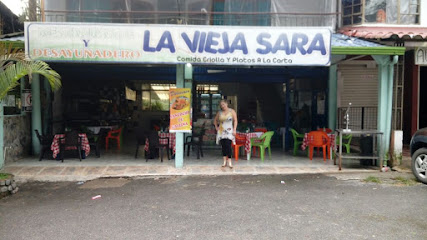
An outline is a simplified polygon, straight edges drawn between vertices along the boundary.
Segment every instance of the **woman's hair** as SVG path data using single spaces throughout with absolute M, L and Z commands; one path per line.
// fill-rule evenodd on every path
M 228 108 L 228 104 L 227 100 L 223 99 L 221 100 L 220 101 L 218 106 L 220 111 L 221 109 L 222 111 L 221 104 L 221 103 L 225 103 L 227 106 Z

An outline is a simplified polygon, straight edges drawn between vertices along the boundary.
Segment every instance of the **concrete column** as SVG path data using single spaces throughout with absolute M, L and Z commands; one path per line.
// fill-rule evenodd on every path
M 335 64 L 330 66 L 329 70 L 328 91 L 328 128 L 332 129 L 336 129 L 337 101 L 337 65 Z
M 43 125 L 42 130 L 43 128 L 43 134 L 48 134 L 53 132 L 51 131 L 53 122 L 51 121 L 52 119 L 51 113 L 52 113 L 52 94 L 51 88 L 49 83 L 46 78 L 43 82 L 44 84 L 44 89 L 46 96 L 46 106 L 44 106 L 43 117 L 43 122 L 42 120 Z
M 285 116 L 285 124 L 286 128 L 285 133 L 285 151 L 286 151 L 291 147 L 290 144 L 291 135 L 290 130 L 291 125 L 290 118 L 290 95 L 289 78 L 287 78 L 286 81 L 286 93 L 285 97 L 286 97 Z M 294 127 L 293 125 L 292 127 Z
M 175 163 L 175 167 L 178 168 L 183 168 L 184 158 L 184 133 L 178 132 L 176 134 L 176 142 Z M 176 87 L 179 88 L 183 88 L 184 86 L 185 65 L 183 64 L 180 64 L 176 65 Z
M 190 64 L 186 64 L 184 70 L 184 88 L 194 89 L 193 88 L 193 80 L 192 82 L 193 66 Z M 191 117 L 191 121 L 193 121 L 193 117 L 194 107 L 195 105 L 193 101 L 191 107 L 191 112 L 192 116 Z M 191 135 L 190 133 L 184 133 L 184 142 L 185 142 L 186 137 Z M 194 98 L 192 95 L 191 100 L 191 102 Z M 185 154 L 185 148 L 184 150 L 184 156 Z M 193 94 L 193 91 L 190 92 Z
M 24 98 L 23 100 L 23 95 L 22 95 L 24 88 L 25 90 L 26 78 L 22 78 L 20 79 L 20 83 L 21 99 L 22 104 L 25 100 Z M 24 111 L 23 110 L 22 106 L 21 109 L 21 116 L 25 116 L 27 113 Z
M 387 120 L 387 98 L 387 87 L 388 73 L 386 65 L 382 64 L 378 66 L 379 75 L 378 73 L 379 78 L 378 91 L 378 101 L 377 124 L 377 129 L 382 132 L 384 133 L 383 142 L 379 143 L 379 147 L 380 147 L 382 153 L 386 153 L 388 149 L 387 145 L 387 134 L 386 124 Z M 384 160 L 388 160 L 387 156 L 385 156 Z M 388 120 L 391 121 L 390 117 Z
M 393 84 L 394 65 L 397 61 L 399 56 L 394 56 L 393 61 L 390 60 L 390 56 L 376 56 L 372 56 L 378 64 L 378 73 L 379 77 L 378 90 L 378 101 L 377 124 L 377 129 L 383 133 L 382 141 L 378 146 L 380 150 L 384 157 L 384 162 L 379 164 L 386 165 L 386 161 L 390 159 L 389 153 L 391 130 L 392 108 Z
M 31 131 L 32 137 L 32 144 L 33 154 L 35 155 L 39 154 L 40 148 L 40 143 L 36 135 L 35 130 L 38 130 L 41 134 L 42 132 L 41 107 L 40 92 L 40 79 L 38 74 L 34 74 L 32 77 L 31 87 L 32 101 L 32 127 Z

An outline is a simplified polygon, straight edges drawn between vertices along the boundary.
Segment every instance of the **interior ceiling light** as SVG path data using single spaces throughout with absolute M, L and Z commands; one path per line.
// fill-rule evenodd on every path
M 208 69 L 207 72 L 210 73 L 221 73 L 226 72 L 226 70 L 222 70 Z

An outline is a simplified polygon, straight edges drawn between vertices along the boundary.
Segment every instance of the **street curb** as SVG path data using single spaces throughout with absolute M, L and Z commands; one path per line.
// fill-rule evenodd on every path
M 334 174 L 360 174 L 364 173 L 367 174 L 382 173 L 377 170 L 361 169 L 356 170 L 352 169 L 346 169 L 339 172 L 336 170 L 332 171 L 321 169 L 317 169 L 317 171 L 305 171 L 293 169 L 293 172 L 279 172 L 275 171 L 255 172 L 238 172 L 234 171 L 224 172 L 212 172 L 208 173 L 204 172 L 196 173 L 177 173 L 179 172 L 165 174 L 164 172 L 160 173 L 140 174 L 103 174 L 83 176 L 84 175 L 77 175 L 61 176 L 57 175 L 45 176 L 15 176 L 16 181 L 20 183 L 33 182 L 70 182 L 89 181 L 102 178 L 148 178 L 165 177 L 188 176 L 198 176 L 196 177 L 205 176 L 246 176 L 273 175 L 288 175 L 311 174 L 321 174 L 325 175 Z

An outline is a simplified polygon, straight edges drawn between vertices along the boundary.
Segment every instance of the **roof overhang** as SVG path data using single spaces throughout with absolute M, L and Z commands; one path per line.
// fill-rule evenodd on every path
M 348 36 L 369 39 L 387 39 L 392 38 L 401 39 L 422 40 L 427 38 L 427 27 L 413 27 L 391 26 L 347 26 L 349 27 L 344 27 L 339 30 L 339 32 Z
M 405 51 L 405 47 L 332 47 L 332 49 L 331 53 L 334 55 L 404 55 Z
M 8 44 L 12 44 L 12 48 L 17 48 L 24 49 L 25 47 L 25 42 L 23 41 L 12 41 L 8 40 L 0 39 L 0 42 L 3 43 Z
M 25 47 L 25 41 L 24 32 L 15 32 L 17 33 L 12 33 L 1 35 L 0 36 L 0 41 L 1 43 L 12 44 L 13 46 L 13 48 L 19 48 L 24 49 Z
M 331 54 L 336 55 L 404 55 L 405 51 L 405 47 L 396 47 L 386 46 L 376 43 L 349 36 L 341 34 L 332 34 L 332 41 L 331 46 L 332 44 Z

